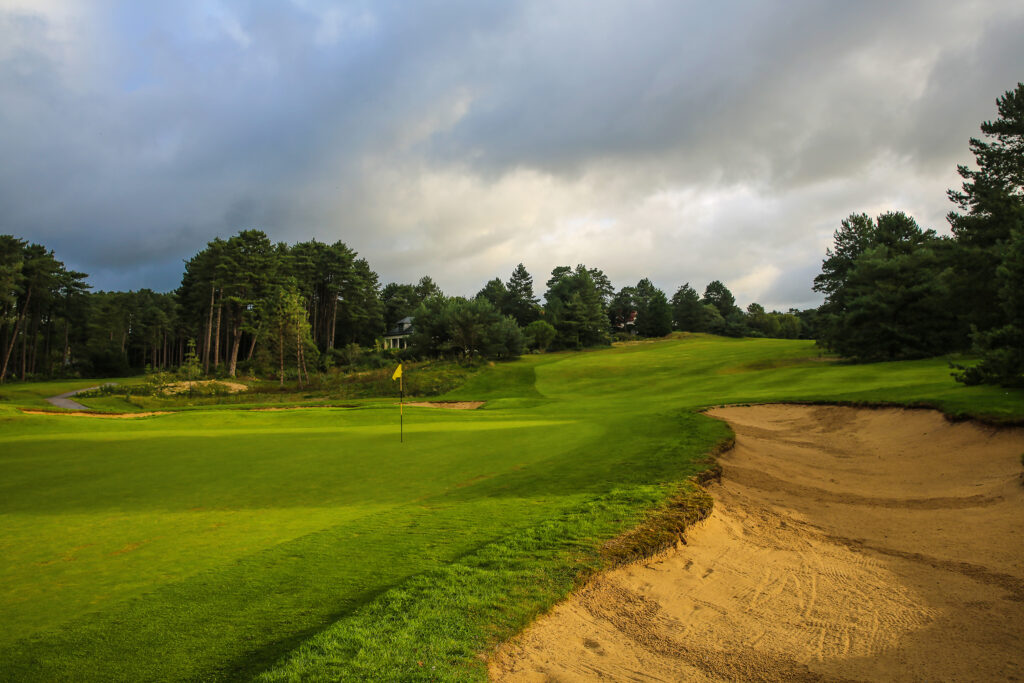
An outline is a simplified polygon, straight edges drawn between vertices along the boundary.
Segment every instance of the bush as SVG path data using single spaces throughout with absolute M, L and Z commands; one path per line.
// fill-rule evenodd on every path
M 527 347 L 544 352 L 554 340 L 557 334 L 557 330 L 550 324 L 543 320 L 536 320 L 527 325 L 524 331 Z

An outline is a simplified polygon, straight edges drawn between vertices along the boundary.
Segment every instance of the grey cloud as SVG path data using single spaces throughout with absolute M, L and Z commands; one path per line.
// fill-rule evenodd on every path
M 765 295 L 808 297 L 779 283 L 820 264 L 821 233 L 852 210 L 872 210 L 871 201 L 914 201 L 939 218 L 948 207 L 942 194 L 952 163 L 967 160 L 966 139 L 991 112 L 994 98 L 1018 81 L 1024 12 L 1009 2 L 979 2 L 939 11 L 933 3 L 557 3 L 206 3 L 115 3 L 97 5 L 65 27 L 59 14 L 0 13 L 0 228 L 44 243 L 100 286 L 174 288 L 182 261 L 210 240 L 251 226 L 265 229 L 273 240 L 343 239 L 369 259 L 386 281 L 429 274 L 463 294 L 531 256 L 540 270 L 581 255 L 627 283 L 649 274 L 669 290 L 684 281 L 739 278 L 773 259 L 782 271 Z M 660 190 L 685 190 L 693 200 L 748 189 L 708 223 L 694 213 L 637 214 L 635 207 Z M 588 213 L 616 222 L 625 237 L 597 232 L 581 243 L 541 244 L 557 223 Z M 443 203 L 425 178 L 450 177 L 468 183 Z M 507 189 L 508 179 L 526 169 L 545 181 Z M 906 173 L 898 194 L 879 186 Z M 648 236 L 625 255 L 631 232 Z M 757 216 L 783 210 L 766 225 Z

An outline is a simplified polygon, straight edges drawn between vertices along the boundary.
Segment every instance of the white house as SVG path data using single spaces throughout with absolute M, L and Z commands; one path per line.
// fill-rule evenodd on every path
M 412 318 L 407 316 L 399 321 L 395 325 L 384 338 L 384 347 L 387 349 L 403 349 L 408 347 L 408 337 L 413 333 L 412 324 Z

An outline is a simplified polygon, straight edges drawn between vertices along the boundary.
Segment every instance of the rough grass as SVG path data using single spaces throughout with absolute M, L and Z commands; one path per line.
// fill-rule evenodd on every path
M 479 411 L 406 410 L 406 442 L 399 445 L 394 399 L 357 401 L 360 407 L 248 413 L 229 404 L 128 421 L 27 416 L 5 409 L 0 415 L 0 678 L 11 680 L 221 680 L 262 676 L 265 680 L 404 679 L 461 680 L 485 677 L 484 654 L 601 567 L 657 550 L 707 509 L 698 489 L 686 484 L 694 475 L 714 476 L 708 454 L 731 437 L 726 425 L 695 412 L 715 404 L 778 401 L 928 402 L 952 413 L 1013 420 L 1024 416 L 1024 392 L 955 385 L 943 360 L 856 366 L 804 361 L 817 353 L 807 341 L 729 340 L 691 334 L 683 338 L 575 354 L 545 354 L 483 369 L 443 399 L 488 401 Z

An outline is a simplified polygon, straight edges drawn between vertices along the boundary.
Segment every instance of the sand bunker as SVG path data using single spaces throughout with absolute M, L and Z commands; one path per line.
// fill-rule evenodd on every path
M 48 415 L 99 418 L 128 419 L 170 414 L 171 411 L 159 411 L 128 413 L 107 413 L 75 411 L 63 411 L 63 412 L 39 410 L 23 409 L 21 413 L 36 415 Z
M 476 409 L 484 405 L 485 401 L 464 401 L 462 402 L 410 402 L 404 403 L 405 406 L 418 407 L 440 408 L 460 410 L 471 410 Z
M 200 380 L 196 381 L 179 381 L 163 385 L 160 389 L 161 394 L 169 395 L 186 393 L 195 388 L 209 386 L 227 391 L 229 393 L 236 393 L 248 390 L 248 386 L 242 383 L 223 380 Z
M 1020 478 L 1024 430 L 997 430 L 971 423 L 950 423 L 934 411 L 795 406 L 717 408 L 709 413 L 731 423 L 737 435 L 736 449 L 722 456 L 723 483 L 709 487 L 717 502 L 710 518 L 687 534 L 687 544 L 649 561 L 627 566 L 600 576 L 502 648 L 491 662 L 492 679 L 521 681 L 632 680 L 1020 680 L 1024 675 L 1024 491 Z

